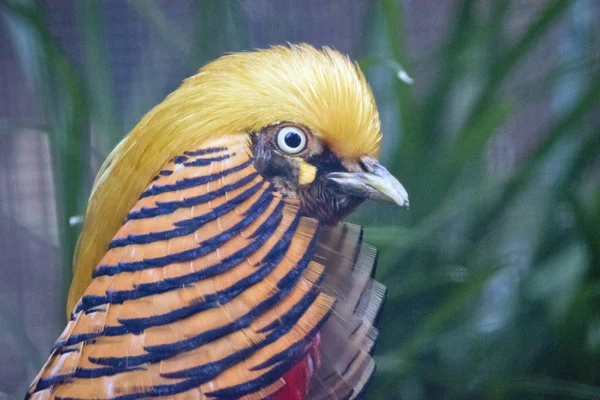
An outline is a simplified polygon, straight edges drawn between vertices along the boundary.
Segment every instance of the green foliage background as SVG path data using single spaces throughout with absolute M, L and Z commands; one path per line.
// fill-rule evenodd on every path
M 502 90 L 518 67 L 559 21 L 585 13 L 585 0 L 547 0 L 519 36 L 507 37 L 507 15 L 520 2 L 508 0 L 491 2 L 482 16 L 480 1 L 457 0 L 449 38 L 425 61 L 439 66 L 425 93 L 417 94 L 407 80 L 417 63 L 408 56 L 405 43 L 405 17 L 401 3 L 394 0 L 376 0 L 370 6 L 359 63 L 372 81 L 383 119 L 394 123 L 387 128 L 383 159 L 409 191 L 412 206 L 406 211 L 365 206 L 353 219 L 365 226 L 366 240 L 381 249 L 377 278 L 389 288 L 387 303 L 380 319 L 381 339 L 376 350 L 378 369 L 367 396 L 374 399 L 413 399 L 600 398 L 600 195 L 598 174 L 600 77 L 598 67 L 598 30 L 582 24 L 572 48 L 557 68 L 511 91 Z M 13 22 L 14 36 L 27 35 L 37 48 L 27 67 L 42 91 L 50 134 L 60 229 L 60 240 L 64 253 L 65 294 L 70 280 L 70 261 L 78 229 L 69 225 L 68 216 L 83 214 L 90 181 L 75 173 L 87 162 L 82 151 L 91 119 L 101 134 L 102 152 L 105 156 L 121 137 L 115 121 L 115 105 L 103 28 L 97 21 L 101 2 L 78 1 L 87 68 L 76 69 L 49 34 L 44 16 L 34 2 L 6 1 L 0 4 L 2 15 Z M 168 44 L 185 56 L 190 74 L 200 65 L 219 56 L 222 48 L 232 51 L 248 48 L 247 29 L 237 1 L 198 3 L 196 41 L 190 46 L 181 43 L 176 27 L 152 1 L 128 0 L 129 6 Z M 555 99 L 553 123 L 534 135 L 539 141 L 514 167 L 502 172 L 489 170 L 488 145 L 521 107 L 551 92 Z M 25 353 L 33 346 L 15 325 L 5 324 L 9 334 L 20 336 Z M 220 26 L 227 32 L 216 37 L 210 33 Z M 36 369 L 40 357 L 29 354 Z

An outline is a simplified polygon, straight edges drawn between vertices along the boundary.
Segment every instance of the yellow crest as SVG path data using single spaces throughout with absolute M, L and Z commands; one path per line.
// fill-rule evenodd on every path
M 293 45 L 289 47 L 278 46 L 265 50 L 227 55 L 203 67 L 199 73 L 189 78 L 175 91 L 149 112 L 107 158 L 100 170 L 93 187 L 74 261 L 74 277 L 69 296 L 67 313 L 71 311 L 89 283 L 92 271 L 106 251 L 108 245 L 137 199 L 166 161 L 188 149 L 200 145 L 209 138 L 221 135 L 246 135 L 270 124 L 287 121 L 303 124 L 313 130 L 341 159 L 355 159 L 363 155 L 375 156 L 378 152 L 381 135 L 378 113 L 372 93 L 360 69 L 345 56 L 329 48 L 318 50 L 308 45 Z

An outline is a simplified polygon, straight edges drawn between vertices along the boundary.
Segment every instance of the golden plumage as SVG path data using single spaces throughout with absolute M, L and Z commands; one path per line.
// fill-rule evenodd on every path
M 75 254 L 73 283 L 70 290 L 67 313 L 71 311 L 90 282 L 91 273 L 141 192 L 148 186 L 165 161 L 184 151 L 201 145 L 211 138 L 227 135 L 246 135 L 267 125 L 282 121 L 304 124 L 326 143 L 339 158 L 353 160 L 362 155 L 375 156 L 378 152 L 381 135 L 379 119 L 372 93 L 360 69 L 345 56 L 329 48 L 318 50 L 308 45 L 293 45 L 289 47 L 278 46 L 256 52 L 230 54 L 207 65 L 148 113 L 108 157 L 96 178 L 86 213 L 84 226 Z
M 282 389 L 287 382 L 271 361 L 275 357 L 293 357 L 289 352 L 295 345 L 307 346 L 322 330 L 321 368 L 310 399 L 333 400 L 359 394 L 374 369 L 369 354 L 377 334 L 372 325 L 385 290 L 370 278 L 377 252 L 361 242 L 361 228 L 345 224 L 323 227 L 314 219 L 301 216 L 297 201 L 283 196 L 254 169 L 244 136 L 228 136 L 209 140 L 198 148 L 193 148 L 163 165 L 160 172 L 135 203 L 95 270 L 95 276 L 77 305 L 72 317 L 57 342 L 48 361 L 31 385 L 30 398 L 40 400 L 58 397 L 87 399 L 138 398 L 144 393 L 174 395 L 168 398 L 207 400 L 222 395 L 249 400 L 260 400 Z M 276 375 L 273 381 L 256 382 L 272 373 Z M 248 382 L 254 387 L 243 389 Z
M 58 398 L 133 400 L 144 398 L 278 400 L 335 400 L 358 397 L 375 368 L 370 352 L 378 335 L 374 323 L 386 289 L 372 279 L 377 250 L 363 243 L 361 227 L 337 222 L 367 198 L 405 204 L 405 189 L 372 157 L 379 151 L 379 121 L 371 91 L 358 67 L 336 51 L 301 45 L 228 55 L 206 66 L 148 114 L 107 158 L 94 185 L 76 255 L 75 274 L 69 298 L 69 321 L 29 391 L 27 398 L 38 400 Z

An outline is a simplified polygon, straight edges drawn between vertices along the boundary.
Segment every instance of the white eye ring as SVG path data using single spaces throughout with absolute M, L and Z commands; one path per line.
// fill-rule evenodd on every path
M 288 126 L 281 128 L 277 135 L 277 144 L 280 150 L 285 153 L 292 154 L 296 154 L 302 151 L 306 147 L 307 141 L 305 133 L 301 129 L 291 126 Z

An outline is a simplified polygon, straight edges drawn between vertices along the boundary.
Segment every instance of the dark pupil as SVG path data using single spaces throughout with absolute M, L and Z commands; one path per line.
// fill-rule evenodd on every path
M 295 148 L 299 147 L 302 141 L 302 139 L 298 133 L 292 132 L 288 132 L 285 137 L 285 143 L 291 148 Z

